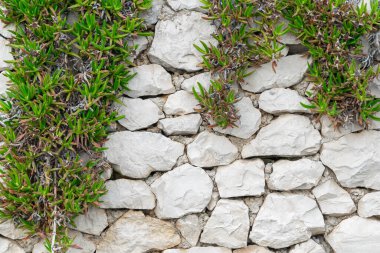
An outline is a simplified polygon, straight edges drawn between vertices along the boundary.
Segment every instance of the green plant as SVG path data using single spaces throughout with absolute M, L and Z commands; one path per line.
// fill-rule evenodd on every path
M 7 23 L 15 23 L 17 28 L 11 41 L 14 56 L 13 69 L 6 73 L 12 83 L 5 97 L 0 99 L 0 141 L 4 142 L 0 149 L 1 168 L 0 201 L 0 217 L 13 220 L 18 226 L 28 229 L 31 235 L 39 235 L 46 240 L 45 246 L 51 252 L 65 252 L 73 241 L 67 236 L 67 227 L 75 216 L 82 213 L 91 205 L 97 205 L 100 196 L 106 192 L 102 176 L 103 168 L 108 165 L 102 158 L 103 145 L 108 133 L 107 128 L 120 118 L 110 105 L 127 89 L 128 83 L 134 75 L 129 72 L 131 53 L 136 49 L 127 42 L 139 35 L 148 35 L 142 19 L 138 18 L 140 11 L 150 7 L 150 0 L 104 0 L 100 1 L 82 0 L 59 1 L 55 0 L 0 0 L 1 5 L 5 7 L 4 11 L 0 10 L 0 18 Z M 78 18 L 69 25 L 67 16 L 71 13 L 77 13 Z M 80 158 L 83 152 L 90 157 L 86 163 Z

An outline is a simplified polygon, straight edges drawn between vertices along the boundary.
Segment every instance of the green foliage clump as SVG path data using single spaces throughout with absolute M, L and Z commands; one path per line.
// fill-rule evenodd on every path
M 380 110 L 380 100 L 368 94 L 368 83 L 379 74 L 371 65 L 372 57 L 363 55 L 362 50 L 361 37 L 379 29 L 380 12 L 377 0 L 371 2 L 371 6 L 355 3 L 358 1 L 336 0 L 282 0 L 278 7 L 290 24 L 291 29 L 301 41 L 303 45 L 307 47 L 314 62 L 309 67 L 309 78 L 314 84 L 314 90 L 308 94 L 311 106 L 307 106 L 321 115 L 326 114 L 333 120 L 336 126 L 349 122 L 357 122 L 362 125 L 366 125 L 369 119 L 379 119 L 373 115 Z
M 17 28 L 11 41 L 14 56 L 13 69 L 6 74 L 11 81 L 7 96 L 0 99 L 0 141 L 4 143 L 0 148 L 1 165 L 0 204 L 0 218 L 12 219 L 17 225 L 27 229 L 31 235 L 38 235 L 46 239 L 45 245 L 50 252 L 65 252 L 73 241 L 67 235 L 67 227 L 75 216 L 84 212 L 91 205 L 97 205 L 99 197 L 106 192 L 101 174 L 107 164 L 102 157 L 102 146 L 106 139 L 108 127 L 120 118 L 110 105 L 121 95 L 134 75 L 130 73 L 131 59 L 136 48 L 131 41 L 137 36 L 149 35 L 139 13 L 150 6 L 150 0 L 104 0 L 100 1 L 82 0 L 61 1 L 57 0 L 0 0 L 0 4 L 6 8 L 0 12 L 3 22 L 16 24 Z M 80 157 L 84 154 L 90 158 L 85 161 Z

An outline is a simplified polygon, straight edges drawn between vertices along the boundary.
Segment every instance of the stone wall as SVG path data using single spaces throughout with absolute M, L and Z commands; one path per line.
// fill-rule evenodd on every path
M 314 116 L 299 103 L 308 103 L 304 93 L 311 88 L 305 77 L 309 60 L 304 54 L 304 50 L 295 37 L 287 35 L 282 41 L 287 46 L 274 74 L 271 64 L 265 64 L 248 77 L 243 87 L 234 87 L 241 98 L 236 105 L 241 117 L 237 128 L 230 129 L 208 128 L 196 110 L 197 104 L 191 89 L 198 81 L 206 86 L 210 84 L 211 73 L 204 73 L 199 65 L 202 61 L 193 45 L 200 40 L 215 43 L 211 36 L 216 27 L 204 19 L 198 0 L 154 0 L 154 7 L 146 13 L 145 18 L 155 33 L 154 37 L 136 39 L 135 43 L 140 44 L 133 72 L 137 73 L 123 99 L 124 105 L 115 105 L 121 114 L 126 116 L 113 129 L 106 146 L 105 156 L 115 166 L 104 174 L 108 191 L 99 208 L 90 208 L 88 213 L 75 219 L 76 226 L 70 233 L 76 238 L 74 243 L 79 249 L 70 249 L 69 253 L 132 253 L 153 252 L 176 253 L 374 253 L 380 253 L 380 223 L 376 218 L 380 212 L 380 175 L 380 123 L 373 122 L 368 131 L 354 124 L 335 129 L 326 116 L 317 122 Z M 26 238 L 24 231 L 17 229 L 11 221 L 0 223 L 0 253 L 47 252 L 36 237 Z M 0 71 L 10 66 L 3 61 L 11 59 L 5 38 L 10 34 L 0 25 Z M 374 95 L 379 96 L 380 85 L 377 79 L 371 86 Z M 7 79 L 0 73 L 0 91 L 5 92 Z

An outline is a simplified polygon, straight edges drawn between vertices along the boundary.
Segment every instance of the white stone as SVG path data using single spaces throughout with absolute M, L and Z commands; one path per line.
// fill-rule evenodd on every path
M 148 99 L 143 100 L 139 98 L 133 99 L 127 98 L 125 97 L 120 99 L 123 104 L 115 104 L 117 110 L 120 115 L 125 117 L 119 120 L 118 122 L 127 129 L 132 131 L 146 128 L 156 123 L 159 119 L 164 118 L 164 114 L 155 103 Z
M 233 252 L 229 249 L 222 247 L 192 247 L 194 248 L 186 249 L 169 249 L 162 252 L 163 253 L 231 253 Z
M 25 253 L 25 251 L 14 242 L 10 240 L 3 238 L 0 237 L 0 253 Z M 222 252 L 220 253 L 225 253 L 223 252 Z
M 318 184 L 321 178 L 325 168 L 321 162 L 304 158 L 294 161 L 284 160 L 280 160 L 274 163 L 272 167 L 273 171 L 270 176 L 267 182 L 270 189 L 282 191 L 310 189 Z
M 115 133 L 109 135 L 109 138 L 105 145 L 108 149 L 104 152 L 106 157 L 110 163 L 115 164 L 114 170 L 125 176 L 133 178 L 146 178 L 153 171 L 167 171 L 173 168 L 178 158 L 184 154 L 184 145 L 173 141 L 166 137 L 160 134 L 147 132 L 135 132 L 123 131 Z
M 365 195 L 359 200 L 358 205 L 358 215 L 364 218 L 368 218 L 374 216 L 380 216 L 380 192 L 372 192 Z
M 245 97 L 240 100 L 234 104 L 237 111 L 237 114 L 240 118 L 237 123 L 237 127 L 229 127 L 224 129 L 219 127 L 214 127 L 214 131 L 230 135 L 241 138 L 246 139 L 250 138 L 259 129 L 261 122 L 261 114 L 259 110 L 254 107 L 250 98 Z
M 246 196 L 258 196 L 262 195 L 265 191 L 265 186 L 264 169 L 265 165 L 263 161 L 259 159 L 253 160 L 238 160 L 229 165 L 218 167 L 215 179 L 221 198 L 239 197 Z
M 0 95 L 5 95 L 8 88 L 9 78 L 4 75 L 4 72 L 1 72 L 0 75 Z
M 77 216 L 74 220 L 75 228 L 72 229 L 74 229 L 81 232 L 94 235 L 100 235 L 108 225 L 107 216 L 105 210 L 95 207 L 91 206 L 87 211 L 87 212 L 81 215 Z
M 171 76 L 164 68 L 159 65 L 155 64 L 151 64 L 147 65 L 143 65 L 135 67 L 131 69 L 131 73 L 134 74 L 136 73 L 136 76 L 129 81 L 128 85 L 128 89 L 125 94 L 133 98 L 144 96 L 154 96 L 164 94 L 170 94 L 175 92 L 175 88 L 172 82 Z
M 97 247 L 97 253 L 135 253 L 148 252 L 154 250 L 160 251 L 177 246 L 182 241 L 175 228 L 171 223 L 167 222 L 147 216 L 140 212 L 129 211 L 114 223 L 106 232 L 104 236 L 100 241 Z
M 155 181 L 151 186 L 153 192 L 157 199 L 157 206 L 155 210 L 157 217 L 164 219 L 179 218 L 187 214 L 201 212 L 205 209 L 211 198 L 213 184 L 211 179 L 203 169 L 186 164 L 185 164 L 166 173 Z
M 167 135 L 192 135 L 197 133 L 202 122 L 202 117 L 198 114 L 188 114 L 190 115 L 185 115 L 173 118 L 168 118 L 160 120 L 157 125 L 159 129 L 162 129 L 166 136 Z
M 156 24 L 161 13 L 164 5 L 165 5 L 165 1 L 163 0 L 152 0 L 152 5 L 149 9 L 142 12 L 141 16 L 144 20 L 147 25 L 152 25 Z
M 146 36 L 139 36 L 135 38 L 128 42 L 131 47 L 133 47 L 134 51 L 130 57 L 131 61 L 133 61 L 140 55 L 142 51 L 146 50 L 148 47 L 149 42 Z
M 0 220 L 0 235 L 1 235 L 10 239 L 16 240 L 17 239 L 23 239 L 27 237 L 28 235 L 27 230 L 21 228 L 17 228 L 12 220 L 6 219 L 8 220 Z
M 380 221 L 373 219 L 367 219 L 355 216 L 342 221 L 330 234 L 326 236 L 326 240 L 334 250 L 335 253 L 357 253 L 361 252 L 370 253 L 378 253 L 380 248 Z
M 193 77 L 187 79 L 182 82 L 181 87 L 182 89 L 187 91 L 191 93 L 193 93 L 192 87 L 193 88 L 194 87 L 197 92 L 201 91 L 199 89 L 198 83 L 200 83 L 208 92 L 210 85 L 211 87 L 211 74 L 210 72 L 206 72 L 204 73 L 198 74 L 193 76 Z
M 326 253 L 324 249 L 318 244 L 313 240 L 311 239 L 307 241 L 297 245 L 292 249 L 288 252 L 291 253 Z
M 173 10 L 178 11 L 186 9 L 187 10 L 191 10 L 195 11 L 206 12 L 205 10 L 201 8 L 204 5 L 198 0 L 169 0 L 167 1 L 169 5 Z
M 204 131 L 197 136 L 194 141 L 187 146 L 187 155 L 190 163 L 196 166 L 205 167 L 211 167 L 230 164 L 232 162 L 238 157 L 238 151 L 237 147 L 232 144 L 229 139 L 223 136 L 219 136 L 214 134 L 207 131 Z
M 373 80 L 373 81 L 369 83 L 368 90 L 371 96 L 372 95 L 376 97 L 376 98 L 380 98 L 380 78 L 378 77 Z
M 380 161 L 380 132 L 376 131 L 364 131 L 360 133 L 354 133 L 346 135 L 335 141 L 324 143 L 321 152 L 320 158 L 324 165 L 333 170 L 338 180 L 342 186 L 352 188 L 363 187 L 380 190 L 380 175 L 379 171 Z
M 270 193 L 266 198 L 254 222 L 249 238 L 255 243 L 261 246 L 268 246 L 275 249 L 284 248 L 310 239 L 312 235 L 323 234 L 325 230 L 325 226 L 323 217 L 315 201 L 315 200 L 300 194 L 278 193 Z
M 195 99 L 194 95 L 186 91 L 182 90 L 181 90 L 169 96 L 163 108 L 166 115 L 182 115 L 191 113 L 195 112 L 194 108 L 198 105 L 199 102 Z
M 272 62 L 267 63 L 263 65 L 257 69 L 248 69 L 248 73 L 249 72 L 254 70 L 254 73 L 245 78 L 246 84 L 242 84 L 242 89 L 252 92 L 261 92 L 268 89 L 275 88 L 285 88 L 290 87 L 300 82 L 303 78 L 308 68 L 308 65 L 311 61 L 306 57 L 302 55 L 290 55 L 292 56 L 283 57 L 277 60 L 277 67 L 275 68 L 276 72 L 274 72 L 272 66 Z
M 13 56 L 11 53 L 11 48 L 8 41 L 0 37 L 0 71 L 2 71 L 6 69 L 11 68 L 11 64 L 10 64 L 5 61 L 10 61 L 14 60 Z
M 107 190 L 106 194 L 101 197 L 100 200 L 101 201 L 100 206 L 102 208 L 109 208 L 118 209 L 122 208 L 135 209 L 144 209 L 149 210 L 154 209 L 155 205 L 155 197 L 152 192 L 149 186 L 145 182 L 140 180 L 119 179 L 117 180 L 108 180 L 105 184 Z
M 191 214 L 193 215 L 189 215 L 177 220 L 176 222 L 176 226 L 177 228 L 188 243 L 193 247 L 197 245 L 202 229 L 202 227 L 199 219 L 197 215 Z
M 274 114 L 289 113 L 311 113 L 311 111 L 302 106 L 301 103 L 308 105 L 310 104 L 306 98 L 299 95 L 297 91 L 289 89 L 281 88 L 273 88 L 262 93 L 259 98 L 259 108 L 268 113 Z
M 274 120 L 268 125 L 262 128 L 258 133 L 255 139 L 243 147 L 242 154 L 243 158 L 259 156 L 271 156 L 294 157 L 316 154 L 320 148 L 321 137 L 318 131 L 313 126 L 307 117 L 299 115 L 286 114 L 281 116 Z
M 251 245 L 245 248 L 234 250 L 233 253 L 273 253 L 273 251 L 271 251 L 268 249 L 267 248 L 255 245 Z
M 334 127 L 334 125 L 332 121 L 327 117 L 329 116 L 323 115 L 320 120 L 321 126 L 321 133 L 323 137 L 327 140 L 330 140 L 337 139 L 345 135 L 355 132 L 361 131 L 363 128 L 363 126 L 361 126 L 357 123 L 352 122 L 348 123 L 345 124 L 339 127 Z
M 215 26 L 211 25 L 211 22 L 204 19 L 203 20 L 204 14 L 191 11 L 193 12 L 178 12 L 173 18 L 166 20 L 162 20 L 158 22 L 155 28 L 155 36 L 151 47 L 148 54 L 151 61 L 172 70 L 177 69 L 192 72 L 203 69 L 200 65 L 202 62 L 201 55 L 194 46 L 194 44 L 200 45 L 200 40 L 207 44 L 211 43 L 216 44 L 216 40 L 211 36 L 216 30 Z
M 356 207 L 348 192 L 341 188 L 334 180 L 330 179 L 314 188 L 312 192 L 316 198 L 320 208 L 323 214 L 333 216 L 341 216 L 350 214 L 356 211 Z
M 231 200 L 222 199 L 218 203 L 211 215 L 204 228 L 200 241 L 204 243 L 213 244 L 229 248 L 239 248 L 247 246 L 247 239 L 249 231 L 249 219 L 248 214 L 249 210 L 242 200 Z
M 11 38 L 13 36 L 12 31 L 15 31 L 16 29 L 16 28 L 14 24 L 5 25 L 7 24 L 4 24 L 1 20 L 0 22 L 0 39 L 2 39 L 1 37 L 4 36 L 2 37 Z

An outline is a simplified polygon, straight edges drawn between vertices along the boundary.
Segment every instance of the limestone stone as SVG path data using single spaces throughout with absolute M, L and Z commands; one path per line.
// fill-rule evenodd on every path
M 380 174 L 377 172 L 380 165 L 380 151 L 379 147 L 380 139 L 380 132 L 370 130 L 372 131 L 363 131 L 359 133 L 352 133 L 344 136 L 337 140 L 325 143 L 323 145 L 320 158 L 323 164 L 333 170 L 338 180 L 342 186 L 352 188 L 359 187 L 363 187 L 380 190 Z
M 74 219 L 75 228 L 72 229 L 74 229 L 81 232 L 94 235 L 100 235 L 108 225 L 107 216 L 105 210 L 93 206 L 88 209 L 86 213 L 78 216 Z
M 155 181 L 151 186 L 153 192 L 157 199 L 157 206 L 155 210 L 157 217 L 164 219 L 179 218 L 187 214 L 201 212 L 205 209 L 211 198 L 213 184 L 211 179 L 203 169 L 186 164 L 176 168 L 171 171 L 166 173 Z
M 313 193 L 316 198 L 320 208 L 323 214 L 333 216 L 338 216 L 347 215 L 352 213 L 356 211 L 356 207 L 348 192 L 341 188 L 334 180 L 331 179 L 319 185 L 312 190 Z
M 304 158 L 294 161 L 284 160 L 280 160 L 274 163 L 272 167 L 273 170 L 267 182 L 270 189 L 282 191 L 310 189 L 318 184 L 320 180 L 325 169 L 322 163 L 318 161 L 314 161 L 306 158 Z
M 182 115 L 191 113 L 195 112 L 194 108 L 198 105 L 198 102 L 192 94 L 186 91 L 182 90 L 181 90 L 169 96 L 163 108 L 166 115 Z
M 259 128 L 261 123 L 261 114 L 259 110 L 254 107 L 250 98 L 245 97 L 235 103 L 235 107 L 237 111 L 237 113 L 240 118 L 237 123 L 237 127 L 230 127 L 225 129 L 218 127 L 214 128 L 214 131 L 230 135 L 241 138 L 246 139 L 250 138 Z
M 7 82 L 8 83 L 9 82 L 9 78 L 5 76 L 3 72 L 1 72 L 0 75 L 0 95 L 5 95 L 8 88 Z
M 197 92 L 201 91 L 199 89 L 198 83 L 199 83 L 208 91 L 211 84 L 211 74 L 210 72 L 206 72 L 204 73 L 198 74 L 193 76 L 193 77 L 186 79 L 182 82 L 181 87 L 182 89 L 187 91 L 191 93 L 193 93 L 192 87 L 193 88 L 194 87 Z
M 373 80 L 373 81 L 369 83 L 368 89 L 369 93 L 377 98 L 380 98 L 380 78 L 378 77 Z
M 108 149 L 104 152 L 106 157 L 110 163 L 115 164 L 114 170 L 125 176 L 133 178 L 145 178 L 153 171 L 168 171 L 175 165 L 178 158 L 184 154 L 184 145 L 180 143 L 173 141 L 166 137 L 160 134 L 147 132 L 135 132 L 123 131 L 109 135 L 109 138 L 105 145 Z
M 134 78 L 129 81 L 128 85 L 128 89 L 125 94 L 133 98 L 144 96 L 154 96 L 164 94 L 170 94 L 175 92 L 175 88 L 172 82 L 171 76 L 164 68 L 159 65 L 155 64 L 150 64 L 148 65 L 143 65 L 135 67 L 131 69 L 131 73 L 136 74 Z
M 321 133 L 324 138 L 328 140 L 338 139 L 343 136 L 351 133 L 356 132 L 363 130 L 363 126 L 361 126 L 357 123 L 352 123 L 354 122 L 347 123 L 337 128 L 335 127 L 334 126 L 333 122 L 325 115 L 323 116 L 322 116 L 320 121 L 321 123 Z
M 194 248 L 186 249 L 169 249 L 162 252 L 163 253 L 231 253 L 233 252 L 229 249 L 222 247 L 192 247 Z
M 380 216 L 380 192 L 372 192 L 365 195 L 359 200 L 358 205 L 358 213 L 360 217 L 367 218 L 374 216 Z
M 176 221 L 176 226 L 177 228 L 188 243 L 193 247 L 197 245 L 202 229 L 202 226 L 200 221 L 197 215 L 192 214 L 181 218 Z
M 2 71 L 6 69 L 11 68 L 11 65 L 5 61 L 9 61 L 14 60 L 13 56 L 11 53 L 11 48 L 8 41 L 0 37 L 0 71 Z
M 373 219 L 369 219 L 363 218 L 356 216 L 354 216 L 349 218 L 342 221 L 330 234 L 325 237 L 327 241 L 333 249 L 335 253 L 356 253 L 360 252 L 373 253 L 378 253 L 380 246 L 380 221 Z
M 133 40 L 128 41 L 129 47 L 130 45 L 133 49 L 133 53 L 132 51 L 130 58 L 128 59 L 133 62 L 141 53 L 143 51 L 147 49 L 148 47 L 149 42 L 146 36 L 139 36 L 138 37 L 131 39 Z
M 182 241 L 175 228 L 171 223 L 167 222 L 144 215 L 142 212 L 129 211 L 114 223 L 106 232 L 104 236 L 100 241 L 97 247 L 97 253 L 133 253 L 148 252 L 152 250 L 156 250 L 160 251 L 177 246 Z
M 1 235 L 10 239 L 16 240 L 17 239 L 23 239 L 27 237 L 28 236 L 27 231 L 27 230 L 20 228 L 16 227 L 13 221 L 8 219 L 6 220 L 0 220 L 0 235 Z
M 233 253 L 272 253 L 274 252 L 264 247 L 259 246 L 255 245 L 251 245 L 245 248 L 234 250 Z
M 325 226 L 323 217 L 315 201 L 315 200 L 300 194 L 280 193 L 270 193 L 266 198 L 254 222 L 249 238 L 255 243 L 261 246 L 266 246 L 277 249 L 291 246 L 292 245 L 309 240 L 312 235 L 323 234 L 325 230 Z
M 288 252 L 291 253 L 326 253 L 324 249 L 318 244 L 313 240 L 311 239 L 307 241 L 297 245 L 292 249 Z
M 100 208 L 111 208 L 116 209 L 120 208 L 137 209 L 145 209 L 149 210 L 154 209 L 155 205 L 155 197 L 150 188 L 144 181 L 140 180 L 119 179 L 117 180 L 110 180 L 105 183 L 107 191 L 105 195 L 100 198 L 101 203 L 100 204 Z
M 203 19 L 204 14 L 192 11 L 193 12 L 178 12 L 173 18 L 159 21 L 155 28 L 155 36 L 151 47 L 148 54 L 151 61 L 171 70 L 177 69 L 192 72 L 203 69 L 200 65 L 202 61 L 199 53 L 194 46 L 194 44 L 200 45 L 200 40 L 207 44 L 212 43 L 216 45 L 217 41 L 210 36 L 216 31 L 216 27 L 212 25 L 210 21 Z
M 127 129 L 132 131 L 146 128 L 156 123 L 159 119 L 164 118 L 164 114 L 155 103 L 148 99 L 143 100 L 139 98 L 133 99 L 127 98 L 125 97 L 120 99 L 123 104 L 116 104 L 116 109 L 120 115 L 124 116 L 124 118 L 119 120 L 118 122 Z
M 302 55 L 290 55 L 292 56 L 281 57 L 277 62 L 276 72 L 273 71 L 271 62 L 264 64 L 257 69 L 250 69 L 247 71 L 249 72 L 254 70 L 254 73 L 245 78 L 246 84 L 242 84 L 242 89 L 252 92 L 261 92 L 268 89 L 275 88 L 285 88 L 290 87 L 300 82 L 303 78 L 308 68 L 308 63 L 312 62 L 308 58 Z
M 299 115 L 285 114 L 270 122 L 270 124 L 262 128 L 258 133 L 255 139 L 254 139 L 243 147 L 242 156 L 244 158 L 260 156 L 269 156 L 292 157 L 302 156 L 316 154 L 320 148 L 321 137 L 318 131 L 313 126 L 307 117 Z
M 1 238 L 0 236 L 0 253 L 25 253 L 25 251 L 19 246 L 14 242 L 5 238 Z
M 158 128 L 162 130 L 165 134 L 166 135 L 192 135 L 197 133 L 202 122 L 202 117 L 198 114 L 188 114 L 190 115 L 185 115 L 173 118 L 169 118 L 163 119 L 158 122 Z
M 168 0 L 168 3 L 171 8 L 176 11 L 185 10 L 183 9 L 190 10 L 204 12 L 206 11 L 200 7 L 204 6 L 203 5 L 199 0 Z
M 194 141 L 187 146 L 187 155 L 190 163 L 196 166 L 205 167 L 211 167 L 230 164 L 233 161 L 238 157 L 238 151 L 237 147 L 232 144 L 227 138 L 223 136 L 219 136 L 207 131 L 204 131 L 197 136 Z
M 221 198 L 239 197 L 246 196 L 258 196 L 262 195 L 265 191 L 265 186 L 264 169 L 265 165 L 263 161 L 259 159 L 253 160 L 238 160 L 229 165 L 222 166 L 218 167 L 215 179 Z
M 141 16 L 144 20 L 146 24 L 151 25 L 152 25 L 156 24 L 161 13 L 164 5 L 165 5 L 165 1 L 163 0 L 152 0 L 152 7 L 142 12 Z
M 16 28 L 14 24 L 7 24 L 9 25 L 4 24 L 1 20 L 0 23 L 0 35 L 1 35 L 0 37 L 11 38 L 13 34 L 12 35 L 12 31 L 15 31 Z
M 222 199 L 218 203 L 211 215 L 204 228 L 200 241 L 204 243 L 213 244 L 229 248 L 239 248 L 247 246 L 247 238 L 249 231 L 249 219 L 248 214 L 249 210 L 242 200 L 231 200 Z
M 268 113 L 274 114 L 289 113 L 310 113 L 311 111 L 302 106 L 301 103 L 308 105 L 310 104 L 306 98 L 299 95 L 297 91 L 289 89 L 281 88 L 272 88 L 274 89 L 267 90 L 262 93 L 259 98 L 259 108 Z

